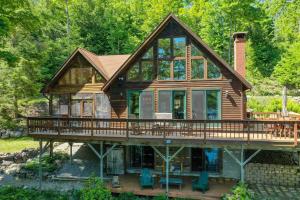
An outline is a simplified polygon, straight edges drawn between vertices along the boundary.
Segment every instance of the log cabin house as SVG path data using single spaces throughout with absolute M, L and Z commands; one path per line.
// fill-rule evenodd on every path
M 198 175 L 200 171 L 208 171 L 210 176 L 232 178 L 244 180 L 244 167 L 261 149 L 292 151 L 298 151 L 298 131 L 299 121 L 275 120 L 255 120 L 247 118 L 246 106 L 247 102 L 246 92 L 252 88 L 245 78 L 246 70 L 245 54 L 246 32 L 239 32 L 234 34 L 234 67 L 229 66 L 225 61 L 174 15 L 170 13 L 131 55 L 97 55 L 82 48 L 76 49 L 45 87 L 41 90 L 50 100 L 49 116 L 39 117 L 28 117 L 27 123 L 30 136 L 41 141 L 55 142 L 62 141 L 71 143 L 76 142 L 85 142 L 98 156 L 100 160 L 100 175 L 103 179 L 104 174 L 112 174 L 139 173 L 142 168 L 149 168 L 167 178 L 171 175 L 186 176 Z M 252 149 L 255 153 L 245 159 L 244 152 L 248 149 Z

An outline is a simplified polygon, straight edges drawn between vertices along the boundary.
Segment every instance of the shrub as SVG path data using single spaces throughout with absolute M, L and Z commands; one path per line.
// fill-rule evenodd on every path
M 231 192 L 231 194 L 225 194 L 225 196 L 221 199 L 224 200 L 250 200 L 254 198 L 250 193 L 248 190 L 247 185 L 242 183 L 239 183 L 235 186 L 234 186 Z
M 111 191 L 106 188 L 105 187 L 103 183 L 99 178 L 95 177 L 91 177 L 86 183 L 84 188 L 81 190 L 80 191 L 80 200 L 111 200 L 112 198 Z
M 53 172 L 59 168 L 58 160 L 62 161 L 68 159 L 68 155 L 64 153 L 60 152 L 55 152 L 53 155 L 53 157 L 50 157 L 50 155 L 46 155 L 41 158 L 41 163 L 42 171 L 45 172 Z M 39 159 L 38 157 L 30 161 L 27 161 L 24 167 L 23 168 L 27 170 L 32 171 L 36 173 L 39 171 Z
M 34 199 L 41 200 L 66 200 L 70 199 L 68 197 L 69 195 L 65 193 L 61 193 L 56 191 L 50 190 L 45 191 L 41 192 L 35 189 L 30 189 L 28 188 L 26 189 L 18 187 L 6 186 L 2 186 L 4 187 L 0 187 L 0 199 L 3 200 L 30 200 Z
M 251 97 L 253 98 L 249 98 L 248 103 L 247 101 L 248 108 L 252 109 L 255 112 L 274 112 L 281 111 L 282 109 L 282 99 L 277 97 L 278 98 L 271 98 L 263 97 L 262 99 Z M 300 113 L 300 104 L 297 102 L 293 100 L 288 98 L 287 107 L 288 111 L 297 112 L 295 113 Z
M 130 192 L 127 192 L 119 194 L 119 196 L 114 198 L 114 200 L 140 200 L 140 198 L 134 195 L 134 194 Z

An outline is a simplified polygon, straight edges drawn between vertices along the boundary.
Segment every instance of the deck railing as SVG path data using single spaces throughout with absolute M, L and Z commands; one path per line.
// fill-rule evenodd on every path
M 29 117 L 27 120 L 28 131 L 29 135 L 64 136 L 64 137 L 73 136 L 101 137 L 105 138 L 118 138 L 129 139 L 133 138 L 166 139 L 194 139 L 206 141 L 212 140 L 231 141 L 239 141 L 252 142 L 263 141 L 267 142 L 278 141 L 291 142 L 297 145 L 298 141 L 299 129 L 300 121 L 288 121 L 236 120 L 174 120 L 152 119 L 110 119 L 88 118 L 71 118 L 49 117 Z

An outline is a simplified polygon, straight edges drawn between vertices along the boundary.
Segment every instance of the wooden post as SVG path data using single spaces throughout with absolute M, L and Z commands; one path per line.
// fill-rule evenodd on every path
M 51 159 L 53 156 L 53 143 L 55 142 L 51 141 L 50 142 L 49 148 L 49 152 Z
M 103 182 L 103 141 L 101 141 L 100 144 L 100 177 Z
M 241 178 L 241 182 L 244 183 L 244 149 L 242 145 L 241 150 L 240 154 L 241 152 L 240 164 L 240 168 Z
M 129 138 L 129 123 L 127 119 L 126 121 L 126 135 L 127 141 Z
M 298 125 L 296 121 L 294 124 L 294 146 L 297 146 L 298 144 Z
M 42 188 L 42 167 L 41 163 L 42 155 L 42 140 L 40 140 L 39 143 L 39 188 L 40 192 Z
M 207 138 L 206 133 L 206 126 L 207 128 L 206 119 L 204 122 L 204 143 L 206 143 L 206 136 Z
M 72 149 L 73 143 L 71 142 L 69 143 L 70 149 L 70 163 L 72 166 L 72 158 L 73 160 Z
M 250 121 L 248 121 L 247 124 L 247 142 L 250 143 Z
M 169 160 L 170 162 L 169 155 L 169 145 L 166 145 L 166 195 L 168 198 L 169 190 Z

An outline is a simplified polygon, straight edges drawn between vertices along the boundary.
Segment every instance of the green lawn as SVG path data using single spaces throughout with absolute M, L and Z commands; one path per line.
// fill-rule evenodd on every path
M 19 138 L 14 138 L 4 139 L 0 139 L 0 153 L 8 153 L 19 152 L 24 149 L 27 148 L 37 148 L 38 146 L 38 142 L 33 140 L 32 138 L 28 137 L 21 137 Z

